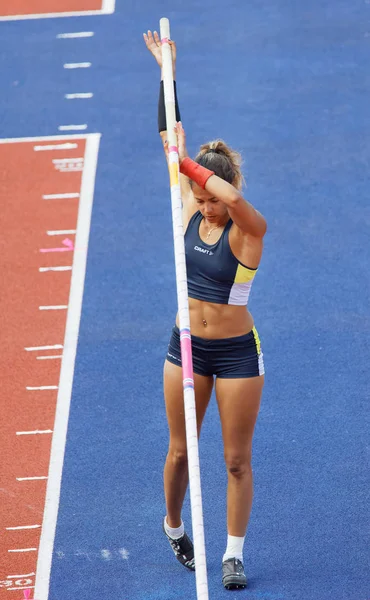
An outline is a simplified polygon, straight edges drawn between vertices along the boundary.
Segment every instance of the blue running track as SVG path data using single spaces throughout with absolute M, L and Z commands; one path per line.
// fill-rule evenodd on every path
M 370 126 L 370 3 L 362 0 L 312 0 L 307 4 L 291 0 L 117 1 L 116 14 L 109 16 L 49 19 L 0 23 L 0 55 L 3 90 L 0 103 L 2 137 L 57 135 L 60 124 L 88 123 L 88 132 L 102 132 L 82 316 L 51 578 L 50 600 L 189 600 L 195 598 L 194 575 L 177 564 L 160 529 L 163 516 L 162 469 L 167 447 L 167 430 L 162 392 L 162 366 L 176 310 L 176 296 L 168 176 L 156 125 L 159 72 L 142 39 L 142 31 L 158 28 L 160 17 L 168 15 L 178 47 L 178 88 L 183 121 L 192 153 L 206 140 L 220 136 L 244 153 L 247 196 L 268 219 L 265 252 L 251 298 L 251 309 L 262 340 L 267 374 L 262 408 L 256 432 L 254 450 L 255 500 L 245 551 L 249 588 L 239 593 L 222 589 L 220 567 L 225 545 L 225 475 L 219 421 L 214 401 L 206 417 L 200 448 L 210 599 L 289 600 L 366 600 L 370 599 L 369 528 L 370 202 L 369 198 Z M 63 40 L 55 38 L 59 32 L 95 31 L 92 38 Z M 94 91 L 92 100 L 67 102 L 64 93 Z M 63 62 L 92 61 L 92 69 L 63 70 Z M 183 516 L 190 529 L 189 501 Z

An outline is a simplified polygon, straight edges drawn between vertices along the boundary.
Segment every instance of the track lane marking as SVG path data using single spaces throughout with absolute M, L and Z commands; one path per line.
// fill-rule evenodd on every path
M 8 574 L 7 579 L 20 579 L 34 576 L 35 574 L 35 572 L 32 572 L 28 574 L 18 575 L 9 575 Z
M 64 310 L 68 309 L 68 305 L 49 305 L 44 306 L 39 306 L 39 310 Z
M 72 266 L 59 266 L 55 267 L 41 267 L 39 268 L 39 272 L 59 271 L 68 271 L 72 270 Z
M 64 69 L 72 69 L 85 68 L 89 68 L 93 65 L 92 64 L 91 62 L 83 62 L 79 63 L 66 63 L 63 65 Z
M 73 229 L 68 229 L 70 230 L 49 230 L 45 233 L 50 236 L 60 235 L 71 234 L 75 234 L 77 230 Z
M 86 130 L 88 126 L 87 124 L 81 124 L 79 125 L 64 125 L 58 126 L 58 129 L 61 131 L 81 130 Z
M 96 33 L 91 31 L 89 32 L 85 32 L 63 33 L 62 33 L 55 36 L 59 39 L 82 38 L 93 37 Z
M 25 388 L 29 391 L 36 391 L 53 390 L 57 390 L 58 388 L 58 386 L 40 386 L 38 387 L 27 387 Z
M 59 144 L 49 145 L 44 145 L 34 146 L 34 151 L 46 151 L 65 150 L 69 150 L 74 149 L 78 147 L 78 144 L 74 143 L 63 143 Z
M 36 529 L 41 527 L 41 525 L 37 524 L 35 525 L 20 526 L 6 527 L 6 530 L 17 530 L 32 529 Z M 20 577 L 18 576 L 13 576 L 15 578 L 16 577 Z M 11 576 L 9 576 L 9 577 L 13 577 Z
M 9 554 L 10 553 L 25 552 L 37 551 L 37 548 L 26 548 L 24 549 L 8 549 Z
M 34 589 L 36 587 L 34 586 L 26 585 L 28 586 L 20 587 L 15 587 L 7 588 L 7 591 L 24 590 Z
M 48 429 L 49 430 L 42 430 L 26 431 L 22 431 L 16 432 L 16 435 L 29 435 L 44 434 L 48 434 L 53 433 L 52 430 Z M 30 528 L 32 528 L 31 526 Z
M 58 344 L 54 345 L 39 346 L 33 347 L 26 347 L 25 350 L 28 351 L 50 350 L 53 349 L 62 349 L 64 345 Z
M 82 92 L 78 93 L 69 93 L 64 95 L 65 99 L 89 99 L 93 97 L 93 93 L 89 92 Z
M 66 199 L 79 198 L 80 194 L 76 192 L 74 193 L 66 193 L 50 194 L 44 195 L 41 197 L 45 200 L 62 199 Z
M 16 480 L 19 481 L 25 481 L 42 480 L 46 480 L 47 478 L 47 476 L 33 476 L 31 477 L 17 477 Z

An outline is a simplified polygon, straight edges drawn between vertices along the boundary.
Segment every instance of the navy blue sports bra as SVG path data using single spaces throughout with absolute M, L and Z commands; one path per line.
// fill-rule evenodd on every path
M 227 223 L 219 240 L 214 244 L 210 245 L 201 240 L 199 233 L 199 227 L 203 216 L 198 210 L 190 219 L 185 235 L 185 243 L 187 274 L 188 292 L 189 297 L 213 303 L 236 305 L 247 305 L 250 291 L 257 269 L 250 269 L 239 262 L 232 252 L 229 243 L 229 232 L 233 223 L 231 219 Z

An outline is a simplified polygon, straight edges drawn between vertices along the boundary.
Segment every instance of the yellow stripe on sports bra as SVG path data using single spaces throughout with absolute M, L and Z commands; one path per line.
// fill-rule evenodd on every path
M 255 276 L 257 272 L 257 269 L 253 270 L 243 266 L 243 265 L 239 264 L 236 273 L 234 281 L 234 283 L 246 283 L 252 280 Z
M 258 333 L 255 327 L 252 328 L 254 329 L 252 329 L 256 345 L 256 347 L 258 355 L 260 355 L 261 351 L 261 344 Z

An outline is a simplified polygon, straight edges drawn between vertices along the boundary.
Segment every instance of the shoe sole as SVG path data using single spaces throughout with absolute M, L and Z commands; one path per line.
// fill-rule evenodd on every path
M 243 589 L 247 586 L 247 582 L 243 582 L 239 581 L 227 580 L 229 581 L 223 582 L 224 587 L 228 590 L 237 589 Z

